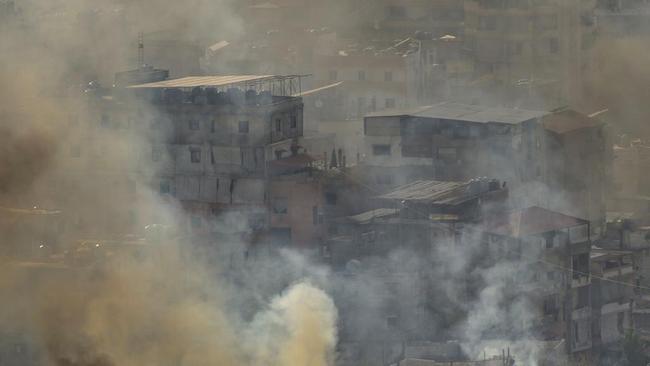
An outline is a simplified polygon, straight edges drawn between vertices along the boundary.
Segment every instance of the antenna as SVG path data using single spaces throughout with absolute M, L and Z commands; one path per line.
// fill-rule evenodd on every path
M 144 39 L 143 41 L 144 36 L 143 32 L 139 32 L 138 39 L 138 68 L 140 68 L 144 67 Z

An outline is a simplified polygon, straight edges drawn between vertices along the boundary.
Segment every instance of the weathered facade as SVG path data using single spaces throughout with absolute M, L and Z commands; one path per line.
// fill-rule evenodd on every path
M 487 245 L 490 260 L 495 262 L 513 260 L 517 263 L 521 273 L 514 278 L 511 289 L 514 293 L 523 292 L 529 297 L 537 311 L 532 330 L 545 340 L 565 339 L 567 352 L 572 353 L 591 350 L 592 344 L 592 319 L 590 262 L 591 244 L 589 225 L 588 221 L 569 216 L 537 207 L 530 207 L 525 209 L 499 215 L 493 215 L 484 225 L 484 241 Z
M 604 191 L 607 187 L 606 167 L 609 157 L 603 126 L 599 121 L 569 110 L 546 112 L 490 107 L 444 102 L 433 106 L 373 113 L 366 116 L 364 128 L 366 154 L 363 163 L 357 168 L 365 172 L 367 183 L 383 190 L 418 179 L 461 180 L 497 174 L 509 184 L 512 201 L 522 205 L 539 205 L 588 218 L 599 228 L 604 221 Z

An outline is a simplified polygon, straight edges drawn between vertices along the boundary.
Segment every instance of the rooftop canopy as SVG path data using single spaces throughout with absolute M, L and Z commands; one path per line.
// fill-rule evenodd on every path
M 277 83 L 281 83 L 288 82 L 292 85 L 296 79 L 299 83 L 301 78 L 308 75 L 217 75 L 215 76 L 192 76 L 180 78 L 129 86 L 129 88 L 141 89 L 164 88 L 185 88 L 187 89 L 199 87 L 212 87 L 216 88 L 223 87 L 238 87 L 257 88 L 265 86 L 272 86 Z M 298 87 L 295 91 L 300 92 Z
M 550 113 L 548 112 L 511 108 L 491 107 L 450 102 L 443 102 L 435 105 L 419 107 L 408 109 L 404 109 L 386 110 L 366 115 L 366 118 L 379 117 L 400 117 L 404 116 L 462 121 L 480 123 L 491 123 L 518 124 L 523 122 L 542 117 Z

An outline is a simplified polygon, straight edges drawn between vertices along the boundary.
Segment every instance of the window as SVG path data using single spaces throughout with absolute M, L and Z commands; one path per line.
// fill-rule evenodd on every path
M 545 238 L 545 248 L 548 249 L 552 249 L 554 246 L 554 236 L 552 235 L 546 235 Z
M 330 70 L 329 73 L 329 80 L 332 81 L 336 81 L 338 78 L 338 74 L 337 70 Z
M 453 147 L 443 147 L 438 149 L 438 158 L 448 161 L 455 161 L 457 158 L 457 149 Z
M 547 272 L 546 276 L 548 281 L 554 281 L 555 279 L 555 273 L 554 271 L 551 271 Z
M 161 150 L 159 146 L 152 146 L 152 161 L 155 162 L 156 162 L 160 161 L 161 157 Z
M 170 194 L 171 192 L 171 186 L 170 182 L 166 180 L 162 180 L 159 184 L 159 190 L 160 194 Z
M 217 121 L 213 120 L 212 119 L 210 127 L 211 133 L 215 133 L 216 131 L 216 122 Z
M 385 108 L 395 108 L 396 104 L 395 99 L 393 98 L 386 98 L 385 101 Z
M 392 82 L 393 80 L 393 75 L 392 71 L 386 71 L 384 74 L 384 81 L 388 82 Z
M 589 236 L 588 225 L 583 225 L 575 227 L 569 229 L 569 231 L 570 239 L 571 243 L 580 243 L 588 240 Z
M 313 206 L 312 211 L 312 221 L 314 226 L 319 224 L 319 211 L 318 206 Z
M 556 295 L 549 295 L 544 298 L 543 306 L 545 315 L 551 315 L 556 313 L 557 309 L 557 302 Z
M 245 134 L 249 133 L 249 121 L 240 121 L 239 124 L 238 129 L 239 133 L 241 133 Z
M 559 42 L 557 38 L 550 38 L 549 41 L 549 52 L 553 54 L 557 54 L 559 51 Z
M 290 124 L 290 128 L 292 129 L 296 129 L 297 127 L 297 116 L 293 115 L 291 117 Z
M 366 72 L 364 70 L 360 70 L 359 72 L 358 70 L 358 80 L 361 81 L 365 81 L 366 79 Z
M 201 161 L 201 149 L 194 148 L 190 150 L 191 158 L 191 162 L 194 163 L 200 163 Z
M 375 111 L 377 107 L 376 108 L 377 104 L 376 97 L 373 96 L 370 101 L 370 109 L 371 111 Z
M 281 119 L 277 119 L 276 118 L 275 123 L 276 132 L 281 132 L 282 130 L 282 121 Z
M 373 155 L 378 156 L 390 156 L 391 154 L 391 145 L 382 144 L 380 145 L 373 145 L 372 147 L 373 151 Z
M 288 202 L 287 198 L 283 198 L 277 197 L 273 199 L 272 204 L 272 210 L 274 214 L 287 214 L 288 212 Z
M 190 130 L 200 130 L 200 124 L 198 120 L 194 119 L 188 121 L 188 126 Z
M 624 325 L 625 313 L 623 312 L 618 312 L 617 315 L 617 327 L 619 334 L 623 334 L 624 332 Z
M 333 192 L 326 192 L 325 195 L 325 199 L 327 204 L 331 205 L 335 205 L 337 202 L 338 197 L 337 193 Z
M 589 286 L 583 286 L 577 288 L 577 297 L 576 302 L 575 309 L 580 309 L 588 306 L 589 304 Z

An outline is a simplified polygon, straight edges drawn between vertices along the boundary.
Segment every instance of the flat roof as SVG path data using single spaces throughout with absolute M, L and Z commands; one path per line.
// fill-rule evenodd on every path
M 289 79 L 296 76 L 259 75 L 222 75 L 220 76 L 193 76 L 166 80 L 155 82 L 129 86 L 129 88 L 183 88 L 206 87 L 216 87 L 239 84 L 253 84 L 268 81 L 274 81 L 278 80 Z
M 498 214 L 494 214 L 489 217 L 484 224 L 485 230 L 490 233 L 501 235 L 505 235 L 517 238 L 563 229 L 589 224 L 589 221 L 546 209 L 536 206 L 532 206 L 527 208 L 507 213 Z
M 550 113 L 548 112 L 520 109 L 496 107 L 491 107 L 450 102 L 442 102 L 435 105 L 404 109 L 385 110 L 368 114 L 366 118 L 379 117 L 397 117 L 404 116 L 464 121 L 478 123 L 490 123 L 518 124 L 533 119 L 542 117 Z
M 457 205 L 495 191 L 475 190 L 470 189 L 472 182 L 451 182 L 423 180 L 419 180 L 396 188 L 392 191 L 377 198 L 388 200 L 409 201 L 432 204 L 445 205 Z M 501 182 L 499 182 L 499 189 L 501 189 Z

